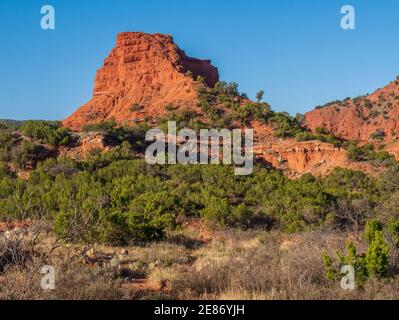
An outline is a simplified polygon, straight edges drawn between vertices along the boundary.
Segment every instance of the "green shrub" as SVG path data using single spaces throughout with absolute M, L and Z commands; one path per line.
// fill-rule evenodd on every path
M 177 108 L 176 106 L 172 104 L 168 104 L 167 106 L 166 104 L 165 110 L 169 112 L 175 111 Z
M 112 134 L 117 127 L 117 123 L 113 120 L 108 120 L 108 121 L 97 123 L 89 124 L 84 126 L 83 129 L 84 132 L 99 132 L 105 134 Z
M 295 135 L 296 140 L 300 142 L 304 141 L 308 141 L 317 140 L 317 139 L 316 135 L 312 134 L 311 132 L 305 131 L 304 132 L 300 132 Z
M 13 133 L 11 129 L 6 128 L 2 128 L 4 129 L 0 129 L 0 161 L 4 161 L 7 162 L 11 160 L 11 152 L 13 147 L 18 143 L 20 139 L 17 134 Z
M 373 240 L 374 240 L 376 236 L 376 232 L 380 232 L 383 231 L 384 226 L 381 221 L 380 221 L 376 219 L 372 219 L 372 220 L 367 221 L 365 228 L 364 235 L 364 237 L 368 244 L 371 244 Z
M 22 125 L 21 129 L 24 134 L 29 137 L 38 140 L 39 142 L 55 146 L 65 145 L 69 144 L 71 140 L 71 135 L 67 128 L 62 128 L 59 123 L 55 122 L 42 121 L 30 120 L 32 121 L 27 121 Z
M 115 147 L 120 146 L 125 142 L 126 147 L 128 142 L 131 147 L 131 151 L 144 152 L 146 147 L 148 144 L 145 140 L 146 133 L 150 128 L 149 124 L 144 123 L 138 124 L 131 127 L 118 126 L 116 122 L 111 120 L 105 122 L 87 125 L 82 129 L 86 132 L 98 132 L 104 135 L 105 144 Z M 118 154 L 120 150 L 117 147 L 114 151 L 114 157 Z
M 399 220 L 394 218 L 388 223 L 388 224 L 386 228 L 387 234 L 391 237 L 393 244 L 397 247 L 395 248 L 399 248 Z
M 271 116 L 270 117 L 270 122 L 274 125 L 275 129 L 274 131 L 274 135 L 278 137 L 293 137 L 297 134 L 304 131 L 304 130 L 301 125 L 297 120 L 296 118 L 290 116 L 288 113 L 284 112 L 273 112 Z
M 144 107 L 137 103 L 135 103 L 130 107 L 130 111 L 132 112 L 136 112 L 140 111 L 144 109 Z
M 372 139 L 379 140 L 384 140 L 385 136 L 385 132 L 381 130 L 378 130 L 372 134 L 371 137 Z
M 165 192 L 161 192 L 153 194 L 143 194 L 134 199 L 129 206 L 129 211 L 126 215 L 127 225 L 127 235 L 129 239 L 136 241 L 142 241 L 157 240 L 164 237 L 166 229 L 175 225 L 177 210 L 177 199 Z
M 55 181 L 55 195 L 57 200 L 54 227 L 56 233 L 61 237 L 69 241 L 74 241 L 95 242 L 103 240 L 101 237 L 101 230 L 107 220 L 107 212 L 109 208 L 108 198 L 102 185 L 88 172 L 80 172 L 69 179 L 59 176 Z
M 57 176 L 58 181 L 56 190 L 57 210 L 54 222 L 55 230 L 59 236 L 70 241 L 99 242 L 125 244 L 135 241 L 149 241 L 159 239 L 164 236 L 165 229 L 174 225 L 176 210 L 176 200 L 165 192 L 136 194 L 128 205 L 129 199 L 122 206 L 118 204 L 112 192 L 108 191 L 103 183 L 96 177 L 97 175 L 84 172 L 76 174 L 69 178 Z M 112 178 L 112 183 L 119 184 L 117 179 Z M 100 174 L 105 179 L 106 170 Z M 133 179 L 131 183 L 137 185 L 137 180 Z M 157 183 L 153 181 L 147 183 L 152 185 Z M 121 194 L 118 190 L 119 199 Z
M 369 113 L 369 117 L 374 118 L 378 117 L 381 113 L 380 111 L 374 110 L 370 112 Z
M 299 141 L 305 141 L 318 140 L 324 142 L 329 143 L 337 147 L 341 147 L 344 146 L 345 142 L 344 140 L 335 136 L 323 128 L 316 128 L 316 133 L 314 134 L 308 131 L 304 131 L 296 133 L 295 138 Z
M 227 221 L 231 211 L 231 208 L 229 202 L 226 198 L 220 198 L 212 196 L 207 199 L 205 207 L 201 212 L 201 216 L 207 220 L 213 222 L 223 225 L 227 224 Z
M 25 170 L 28 165 L 34 166 L 34 161 L 38 154 L 41 152 L 42 148 L 39 146 L 29 141 L 26 140 L 16 147 L 12 149 L 11 156 L 13 165 L 18 169 L 21 170 Z
M 374 165 L 378 165 L 391 166 L 395 165 L 397 162 L 394 156 L 389 153 L 390 152 L 384 151 L 378 151 L 380 152 L 376 152 L 372 155 L 371 160 L 372 160 Z
M 377 165 L 382 165 L 391 166 L 395 164 L 396 162 L 395 158 L 386 151 L 381 151 L 375 152 L 373 144 L 366 144 L 362 146 L 359 146 L 355 144 L 350 144 L 347 149 L 347 155 L 350 160 L 355 161 L 373 161 Z
M 10 172 L 7 164 L 3 162 L 0 162 L 0 182 L 1 180 L 2 179 L 10 176 Z
M 16 138 L 16 137 L 11 130 L 7 129 L 0 129 L 0 146 L 3 147 L 7 148 L 12 146 L 17 139 Z
M 369 156 L 373 151 L 374 147 L 370 144 L 367 144 L 363 146 L 358 146 L 353 144 L 348 147 L 347 151 L 347 155 L 350 160 L 355 161 L 365 161 L 369 160 Z
M 233 111 L 232 119 L 240 122 L 243 124 L 249 124 L 250 121 L 257 120 L 262 122 L 266 122 L 269 118 L 271 111 L 270 106 L 266 103 L 245 103 L 244 105 L 240 106 L 235 105 Z
M 59 175 L 63 175 L 68 178 L 73 176 L 74 174 L 78 172 L 80 168 L 79 164 L 75 161 L 69 158 L 63 157 L 57 158 L 50 158 L 38 164 L 37 169 L 33 172 L 33 176 L 36 174 L 43 172 L 52 177 L 56 177 Z
M 366 268 L 369 276 L 376 277 L 387 277 L 389 268 L 389 248 L 387 243 L 385 240 L 381 231 L 376 231 L 368 249 L 365 254 L 365 258 Z
M 325 276 L 328 281 L 337 281 L 340 277 L 340 271 L 343 266 L 348 265 L 352 266 L 355 270 L 355 276 L 358 284 L 362 285 L 368 278 L 383 278 L 388 276 L 389 264 L 389 247 L 383 236 L 382 230 L 380 232 L 381 225 L 376 221 L 367 222 L 367 226 L 364 237 L 368 240 L 369 245 L 365 253 L 362 254 L 358 254 L 352 241 L 347 244 L 347 255 L 337 251 L 336 263 L 331 257 L 326 254 L 323 255 L 323 259 L 325 268 Z

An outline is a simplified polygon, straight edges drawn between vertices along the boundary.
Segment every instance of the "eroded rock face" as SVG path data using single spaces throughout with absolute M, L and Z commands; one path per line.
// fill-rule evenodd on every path
M 219 78 L 217 67 L 213 67 L 210 60 L 201 60 L 188 57 L 174 42 L 172 37 L 168 35 L 156 34 L 151 35 L 137 32 L 118 33 L 116 46 L 105 60 L 103 66 L 97 72 L 94 87 L 93 98 L 63 122 L 64 126 L 77 131 L 81 130 L 84 125 L 113 119 L 118 123 L 127 125 L 142 121 L 146 116 L 161 115 L 165 113 L 165 107 L 171 104 L 176 107 L 195 108 L 198 102 L 196 78 L 200 76 L 204 77 L 207 85 L 213 87 Z
M 367 163 L 355 162 L 348 160 L 346 150 L 341 148 L 337 148 L 329 144 L 317 141 L 302 142 L 288 141 L 284 141 L 283 143 L 277 144 L 272 147 L 274 155 L 278 155 L 276 164 L 276 158 L 267 153 L 263 153 L 263 157 L 274 160 L 274 167 L 282 169 L 287 176 L 294 178 L 301 176 L 306 173 L 310 173 L 317 176 L 324 176 L 330 174 L 334 168 L 339 167 L 355 170 L 360 170 L 370 175 L 375 176 L 385 170 L 383 166 L 373 166 Z
M 331 105 L 314 110 L 305 115 L 305 120 L 308 127 L 314 132 L 317 128 L 324 128 L 337 135 L 349 140 L 357 140 L 362 143 L 371 142 L 381 140 L 388 143 L 398 140 L 399 136 L 399 80 L 392 82 L 382 89 L 378 90 L 372 94 L 360 98 L 344 100 L 343 102 L 333 103 Z
M 100 133 L 80 133 L 76 135 L 77 141 L 76 145 L 68 147 L 60 147 L 58 151 L 58 155 L 62 157 L 69 157 L 75 159 L 80 159 L 78 160 L 85 159 L 93 150 L 104 153 L 111 150 L 112 148 L 106 144 L 104 135 Z
M 256 157 L 264 161 L 272 167 L 283 171 L 285 175 L 291 178 L 296 178 L 308 173 L 318 176 L 324 176 L 330 174 L 334 168 L 339 167 L 362 171 L 370 175 L 376 176 L 386 169 L 382 166 L 374 166 L 368 163 L 362 162 L 353 162 L 348 159 L 346 150 L 342 148 L 337 148 L 330 144 L 318 141 L 313 141 L 299 142 L 294 139 L 290 138 L 283 139 L 274 137 L 271 128 L 255 122 L 252 125 L 255 134 L 254 153 Z

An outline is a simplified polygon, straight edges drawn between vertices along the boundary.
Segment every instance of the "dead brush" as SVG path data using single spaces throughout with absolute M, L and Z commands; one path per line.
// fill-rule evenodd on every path
M 6 237 L 8 238 L 2 236 L 0 239 L 0 273 L 4 273 L 7 268 L 15 267 L 18 268 L 24 268 L 27 262 L 31 260 L 31 256 L 29 250 L 27 250 L 23 240 L 17 237 Z
M 325 280 L 322 254 L 327 248 L 338 249 L 344 235 L 312 232 L 308 234 L 299 234 L 295 236 L 286 236 L 275 233 L 238 232 L 234 234 L 225 233 L 223 242 L 216 240 L 210 245 L 198 251 L 198 259 L 194 265 L 194 269 L 178 276 L 172 284 L 172 288 L 177 298 L 182 299 L 260 299 L 305 299 L 330 298 L 336 295 L 335 287 L 331 287 Z

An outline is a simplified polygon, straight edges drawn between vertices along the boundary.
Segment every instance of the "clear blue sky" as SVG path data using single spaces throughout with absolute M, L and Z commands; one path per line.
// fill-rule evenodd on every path
M 219 69 L 222 80 L 239 82 L 240 90 L 253 97 L 260 88 L 266 92 L 265 98 L 277 110 L 285 110 L 291 113 L 304 112 L 318 105 L 335 99 L 364 94 L 385 85 L 399 74 L 399 1 L 395 0 L 228 0 L 181 1 L 177 0 L 79 0 L 0 0 L 0 118 L 27 119 L 63 119 L 91 97 L 95 73 L 115 43 L 116 33 L 123 31 L 142 31 L 150 33 L 158 32 L 172 34 L 179 45 L 191 56 L 211 59 Z M 52 4 L 56 10 L 56 31 L 43 31 L 40 27 L 40 9 L 43 4 Z M 351 3 L 356 9 L 356 31 L 345 31 L 340 28 L 340 7 Z

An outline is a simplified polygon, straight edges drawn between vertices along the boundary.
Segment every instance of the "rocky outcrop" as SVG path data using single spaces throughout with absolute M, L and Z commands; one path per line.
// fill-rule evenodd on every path
M 175 107 L 194 108 L 198 103 L 196 78 L 200 76 L 204 78 L 207 85 L 213 87 L 219 78 L 217 68 L 213 67 L 210 60 L 201 60 L 188 57 L 174 42 L 172 36 L 159 34 L 148 34 L 135 32 L 118 33 L 116 46 L 105 60 L 103 66 L 97 71 L 92 99 L 64 121 L 63 125 L 76 131 L 81 130 L 84 125 L 114 119 L 117 123 L 128 125 L 141 121 L 147 116 L 160 115 L 164 114 L 166 105 L 174 105 Z
M 325 106 L 319 107 L 312 111 L 305 114 L 305 121 L 308 127 L 313 131 L 319 128 L 324 128 L 338 136 L 350 140 L 357 140 L 362 143 L 383 141 L 387 143 L 396 141 L 399 137 L 399 79 L 391 83 L 382 89 L 377 90 L 373 94 L 352 99 L 348 99 L 331 103 Z
M 75 134 L 75 138 L 76 142 L 73 145 L 65 147 L 65 146 L 60 147 L 58 152 L 60 157 L 68 157 L 79 160 L 84 159 L 92 152 L 94 151 L 103 153 L 111 150 L 112 148 L 106 144 L 106 140 L 103 134 L 99 133 L 95 133 L 89 132 L 91 133 L 83 133 Z
M 313 141 L 299 142 L 294 139 L 283 139 L 274 137 L 271 128 L 266 126 L 262 126 L 255 122 L 252 124 L 255 134 L 254 153 L 258 159 L 260 159 L 268 164 L 272 167 L 283 171 L 288 176 L 292 178 L 296 178 L 308 173 L 318 176 L 328 175 L 334 168 L 339 167 L 362 171 L 368 174 L 375 176 L 386 169 L 382 166 L 374 166 L 368 163 L 362 162 L 355 162 L 348 160 L 346 149 L 334 147 L 330 144 L 318 141 Z
M 339 167 L 362 171 L 373 176 L 377 175 L 384 170 L 383 166 L 378 167 L 365 163 L 348 161 L 346 150 L 340 148 L 336 148 L 329 144 L 317 141 L 301 142 L 297 142 L 294 140 L 281 140 L 273 143 L 261 144 L 255 147 L 255 153 L 257 157 L 268 163 L 274 168 L 282 170 L 288 176 L 292 178 L 296 178 L 308 173 L 318 176 L 328 175 L 334 168 Z

